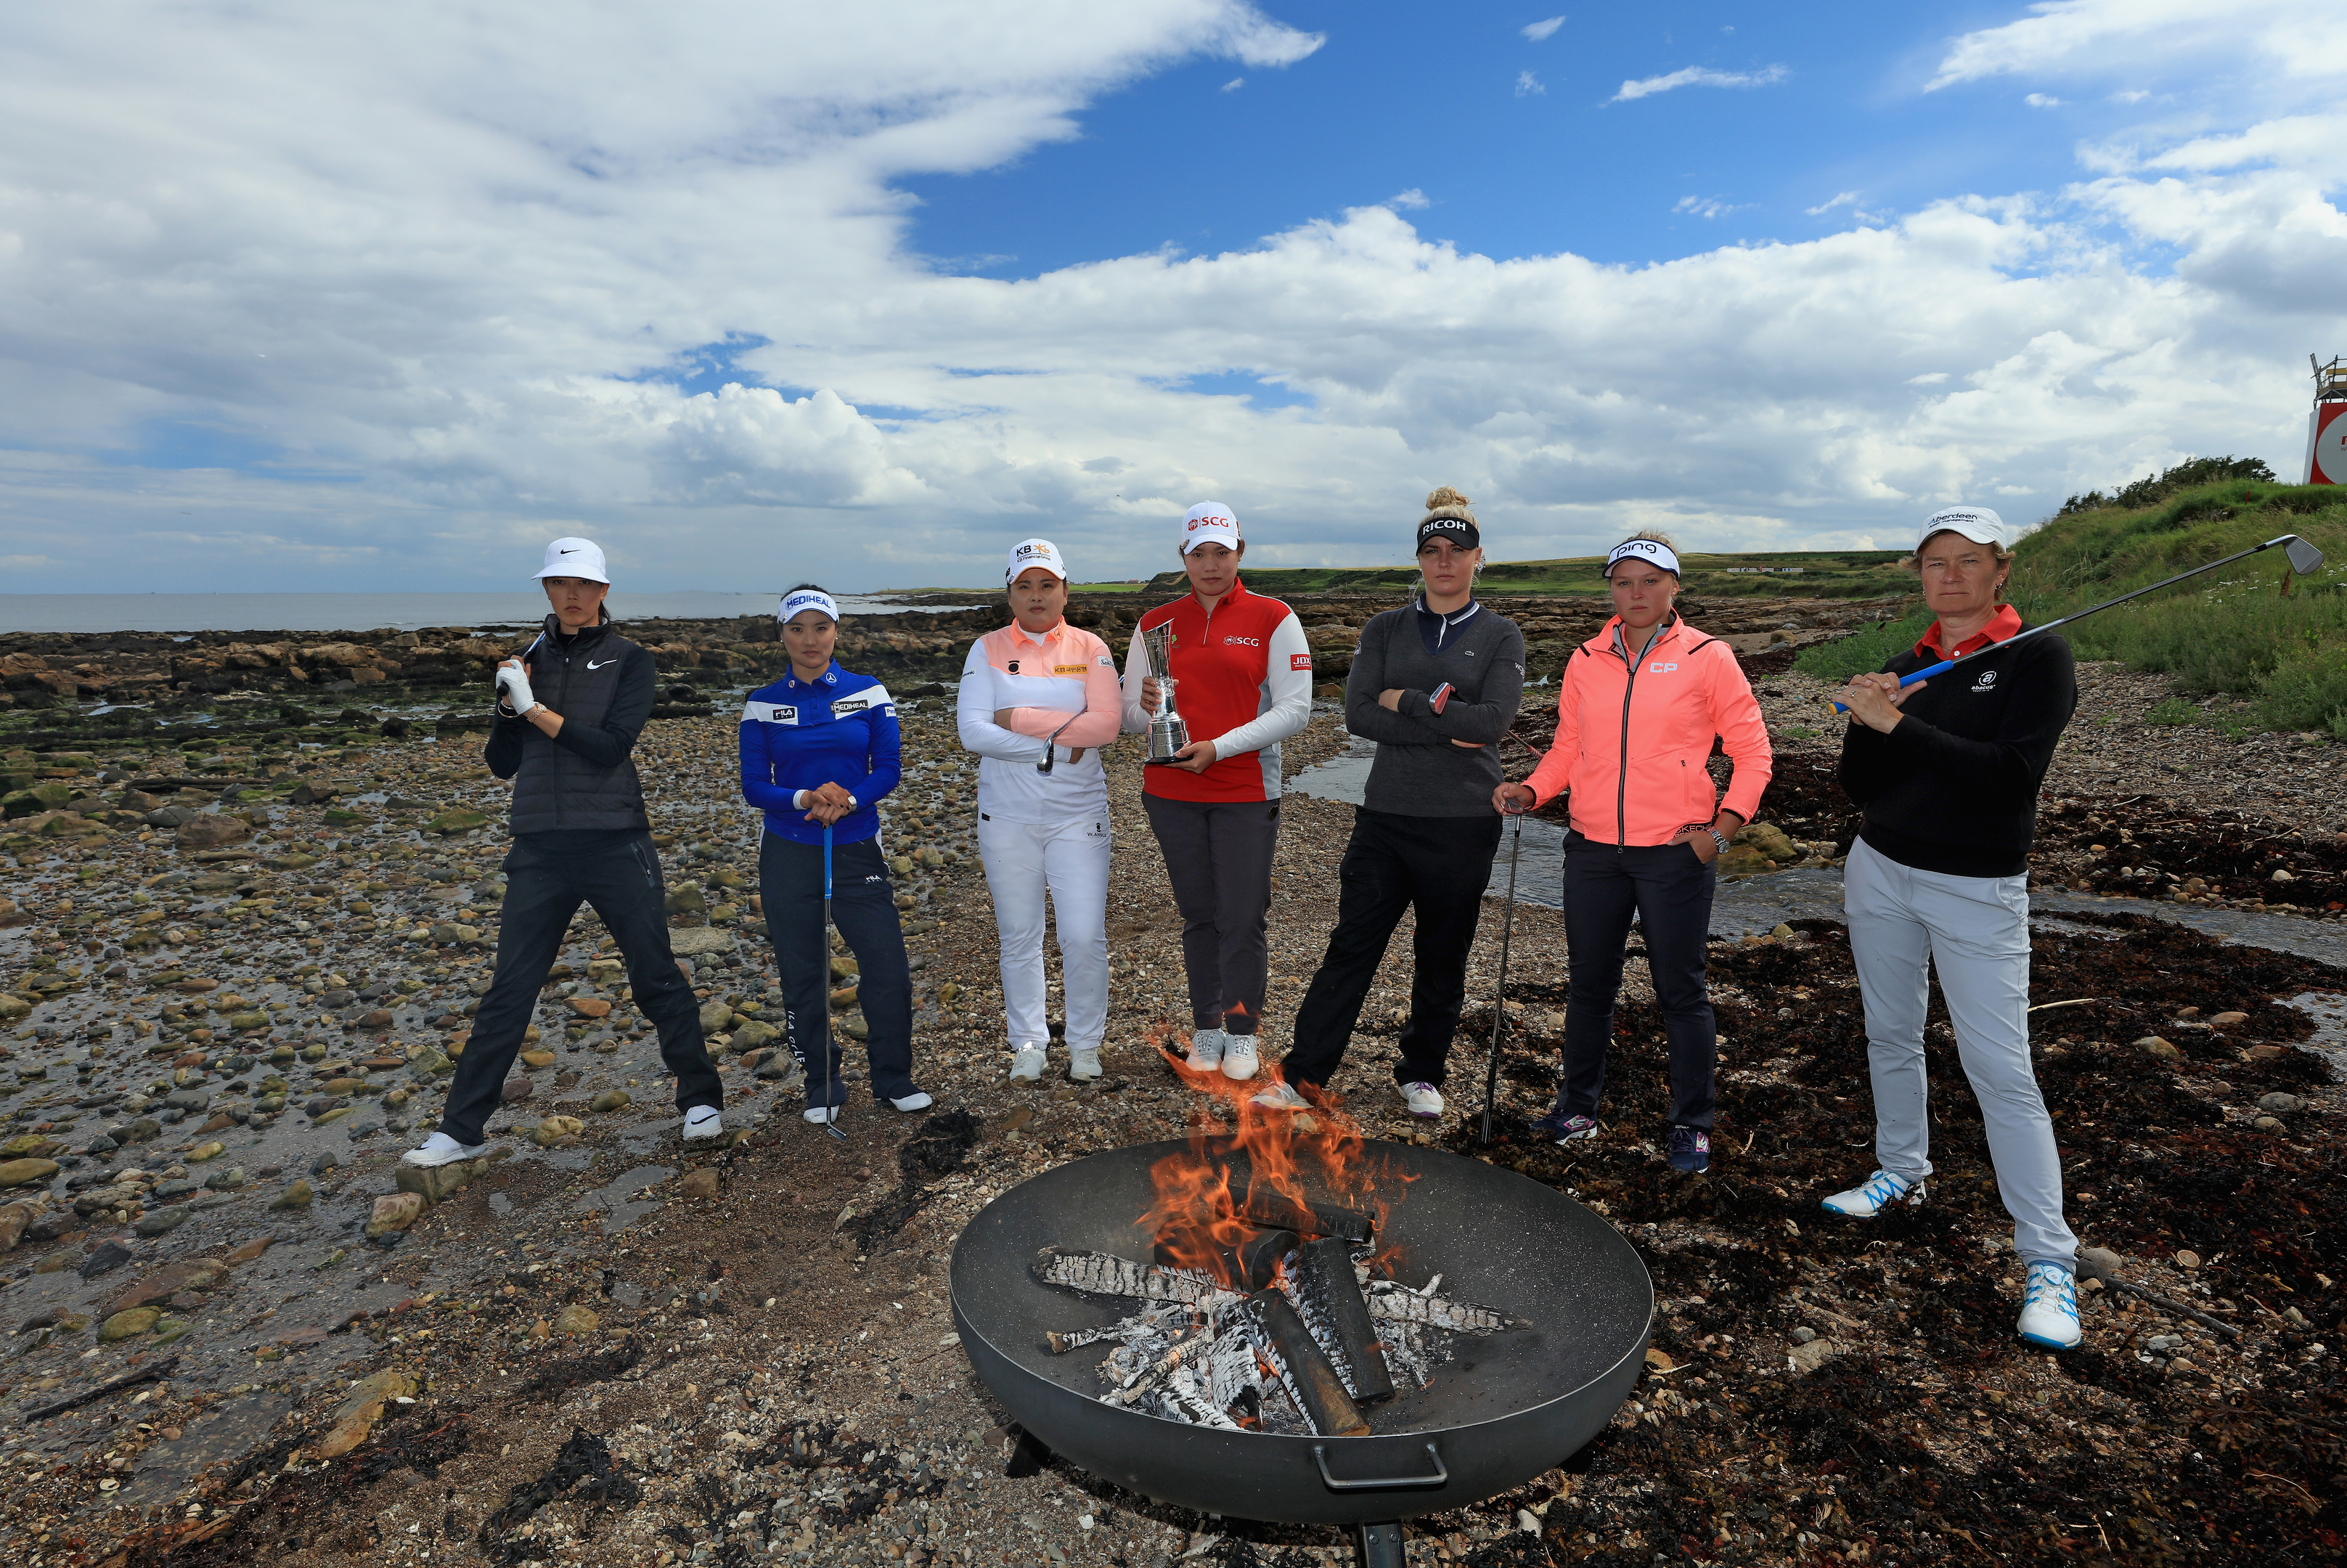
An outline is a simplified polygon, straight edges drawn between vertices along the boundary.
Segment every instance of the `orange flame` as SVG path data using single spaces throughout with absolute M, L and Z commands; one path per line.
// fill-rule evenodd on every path
M 1384 1159 L 1372 1157 L 1359 1126 L 1343 1112 L 1339 1099 L 1307 1086 L 1300 1090 L 1316 1108 L 1308 1112 L 1273 1111 L 1255 1104 L 1253 1097 L 1269 1086 L 1269 1078 L 1234 1082 L 1217 1071 L 1193 1071 L 1178 1050 L 1186 1040 L 1180 1030 L 1161 1025 L 1148 1036 L 1177 1077 L 1205 1098 L 1191 1120 L 1186 1149 L 1156 1161 L 1151 1170 L 1154 1201 L 1138 1220 L 1155 1239 L 1163 1262 L 1204 1272 L 1230 1288 L 1245 1288 L 1245 1281 L 1235 1278 L 1231 1261 L 1240 1245 L 1272 1224 L 1247 1214 L 1248 1198 L 1276 1197 L 1302 1211 L 1316 1200 L 1358 1210 L 1382 1233 L 1392 1204 L 1401 1200 L 1411 1177 L 1389 1169 Z

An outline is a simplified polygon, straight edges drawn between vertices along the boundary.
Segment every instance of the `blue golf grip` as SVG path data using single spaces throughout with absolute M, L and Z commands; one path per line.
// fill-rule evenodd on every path
M 824 831 L 824 898 L 827 907 L 833 897 L 833 826 L 826 825 Z
M 1921 669 L 1901 677 L 1900 683 L 1901 690 L 1911 687 L 1927 679 L 1944 672 L 1952 667 L 1953 661 L 1944 661 Z M 1848 713 L 1850 710 L 1848 706 L 1835 700 L 1831 705 L 1837 712 Z

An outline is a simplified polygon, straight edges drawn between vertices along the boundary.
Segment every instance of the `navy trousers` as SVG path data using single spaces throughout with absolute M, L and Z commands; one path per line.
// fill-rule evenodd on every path
M 829 1020 L 830 953 L 823 910 L 823 847 L 795 843 L 767 832 L 762 837 L 759 869 L 764 918 L 777 960 L 792 1049 L 806 1071 L 808 1106 L 842 1106 L 846 1091 L 840 1079 L 841 1051 Z M 908 959 L 879 840 L 875 837 L 833 847 L 833 922 L 859 964 L 858 999 L 867 1028 L 866 1049 L 875 1096 L 894 1100 L 917 1091 L 911 1071 L 911 993 Z
M 1564 902 L 1570 982 L 1559 1109 L 1594 1119 L 1601 1098 L 1628 931 L 1635 910 L 1642 931 L 1657 1003 L 1664 1019 L 1673 1094 L 1672 1123 L 1708 1131 L 1714 1121 L 1717 1032 L 1706 979 L 1706 948 L 1717 871 L 1685 845 L 1621 847 L 1587 839 L 1574 831 L 1565 843 Z

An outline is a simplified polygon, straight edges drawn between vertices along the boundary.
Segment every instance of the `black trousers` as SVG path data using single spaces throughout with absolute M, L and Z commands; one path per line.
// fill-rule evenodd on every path
M 840 1107 L 847 1098 L 840 1075 L 841 1051 L 829 1020 L 830 952 L 823 909 L 823 848 L 763 834 L 759 867 L 763 908 L 778 966 L 792 1049 L 805 1070 L 808 1106 Z M 833 922 L 859 964 L 858 999 L 867 1028 L 866 1047 L 874 1093 L 880 1098 L 903 1099 L 917 1091 L 911 1071 L 911 991 L 907 951 L 882 850 L 876 836 L 833 847 Z
M 1143 803 L 1166 865 L 1169 882 L 1184 922 L 1183 947 L 1194 1029 L 1225 1029 L 1233 1034 L 1254 1035 L 1260 1029 L 1267 981 L 1267 922 L 1271 866 L 1276 847 L 1279 802 L 1194 802 L 1143 794 Z
M 1395 1081 L 1442 1084 L 1465 993 L 1464 974 L 1501 832 L 1501 816 L 1415 817 L 1357 808 L 1353 832 L 1341 861 L 1338 917 L 1325 955 L 1297 1013 L 1292 1048 L 1282 1061 L 1282 1077 L 1290 1084 L 1325 1085 L 1338 1064 L 1404 908 L 1416 909 L 1410 1017 L 1400 1036 Z
M 615 938 L 626 965 L 634 1004 L 657 1027 L 664 1064 L 677 1081 L 677 1107 L 722 1106 L 723 1083 L 702 1044 L 698 1002 L 671 952 L 659 859 L 647 833 L 614 834 L 605 845 L 581 853 L 572 846 L 532 843 L 537 835 L 518 835 L 503 865 L 508 882 L 502 909 L 496 968 L 456 1073 L 438 1130 L 466 1145 L 480 1143 L 571 919 L 582 902 L 591 905 Z
M 1637 915 L 1666 1039 L 1673 1096 L 1672 1124 L 1709 1130 L 1714 1122 L 1717 1033 L 1706 980 L 1706 948 L 1717 871 L 1685 845 L 1621 847 L 1593 841 L 1574 832 L 1566 838 L 1563 895 L 1570 983 L 1559 1107 L 1570 1115 L 1597 1116 L 1632 915 Z

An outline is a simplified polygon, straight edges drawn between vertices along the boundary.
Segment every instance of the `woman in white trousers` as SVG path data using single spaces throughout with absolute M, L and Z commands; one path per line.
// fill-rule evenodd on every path
M 1121 732 L 1122 698 L 1113 658 L 1101 638 L 1066 622 L 1066 567 L 1051 542 L 1034 538 L 1013 548 L 1006 566 L 1006 595 L 1013 622 L 981 637 L 969 651 L 958 692 L 957 713 L 960 743 L 980 757 L 977 835 L 997 920 L 1012 1081 L 1036 1081 L 1044 1070 L 1049 1044 L 1044 938 L 1047 895 L 1062 958 L 1069 1076 L 1080 1081 L 1098 1078 L 1109 989 L 1105 912 L 1111 846 L 1106 782 L 1100 750 Z
M 1930 975 L 1936 971 L 1963 1070 L 1982 1112 L 1986 1143 L 2025 1274 L 2019 1337 L 2045 1348 L 2071 1348 L 2081 1341 L 2075 1286 L 2076 1239 L 2064 1220 L 2061 1169 L 2055 1131 L 2031 1064 L 2027 1019 L 2030 952 L 2026 875 L 2038 791 L 2076 701 L 2072 653 L 2057 635 L 2034 635 L 2001 649 L 2027 628 L 2002 594 L 2013 558 L 1994 511 L 1954 507 L 1924 521 L 1911 561 L 1936 620 L 1914 649 L 1902 651 L 1881 671 L 1856 676 L 1840 697 L 1851 714 L 1841 761 L 1841 784 L 1865 816 L 1844 868 L 1846 913 L 1863 1001 L 1877 1126 L 1877 1169 L 1860 1185 L 1823 1200 L 1828 1211 L 1860 1220 L 1922 1198 L 1931 1170 L 1924 1033 Z M 1931 664 L 1993 648 L 1961 668 L 1901 689 L 1901 677 Z

